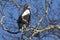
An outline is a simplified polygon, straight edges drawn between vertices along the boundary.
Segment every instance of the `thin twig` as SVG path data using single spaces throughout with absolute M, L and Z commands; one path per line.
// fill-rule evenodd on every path
M 49 6 L 47 1 L 45 0 L 46 6 L 46 10 L 44 14 L 41 18 L 40 20 L 39 18 L 39 21 L 36 26 L 37 27 L 33 32 L 32 37 L 31 35 L 29 39 L 32 40 L 32 38 L 35 34 L 39 32 L 39 30 L 37 31 L 38 26 L 39 26 L 44 18 L 47 14 Z M 42 31 L 44 30 L 40 30 L 40 32 Z
M 16 5 L 17 8 L 21 9 L 21 6 L 14 0 L 11 1 Z

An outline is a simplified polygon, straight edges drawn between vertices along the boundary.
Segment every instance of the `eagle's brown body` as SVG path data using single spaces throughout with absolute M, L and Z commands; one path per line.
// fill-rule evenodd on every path
M 19 17 L 17 21 L 19 28 L 19 29 L 23 27 L 24 24 L 27 28 L 29 26 L 30 20 L 30 8 L 27 8 L 29 6 L 25 7 L 26 8 L 20 16 Z M 25 11 L 28 10 L 29 10 L 28 14 L 24 15 L 22 14 L 26 14 L 24 12 L 28 13 Z M 22 17 L 22 15 L 23 15 L 23 16 Z

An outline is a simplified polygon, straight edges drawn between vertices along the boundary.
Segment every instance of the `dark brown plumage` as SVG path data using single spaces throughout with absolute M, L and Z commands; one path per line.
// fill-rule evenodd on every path
M 20 16 L 19 17 L 17 21 L 19 28 L 19 29 L 23 27 L 24 24 L 27 28 L 28 27 L 30 22 L 30 17 L 31 13 L 30 12 L 30 6 L 28 5 L 27 4 L 24 8 L 24 10 Z M 27 11 L 28 11 L 28 12 L 27 13 Z

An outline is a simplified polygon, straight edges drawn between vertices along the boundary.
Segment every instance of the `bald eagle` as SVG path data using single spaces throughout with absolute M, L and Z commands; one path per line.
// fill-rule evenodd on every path
M 17 21 L 17 22 L 20 30 L 23 26 L 24 28 L 24 24 L 27 28 L 29 26 L 30 22 L 30 14 L 31 16 L 30 10 L 30 6 L 29 5 L 25 5 L 24 10 L 20 16 L 19 17 Z

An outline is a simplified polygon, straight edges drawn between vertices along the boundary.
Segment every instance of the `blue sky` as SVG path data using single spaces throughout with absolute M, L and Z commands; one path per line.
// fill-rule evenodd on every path
M 11 31 L 17 31 L 18 30 L 18 26 L 16 22 L 16 21 L 21 13 L 22 12 L 21 8 L 19 11 L 19 7 L 18 9 L 13 2 L 8 2 L 0 0 L 1 1 L 0 8 L 1 11 L 4 6 L 6 2 L 6 5 L 4 9 L 4 14 L 5 12 L 6 17 L 3 21 L 3 24 Z M 30 8 L 31 14 L 31 21 L 30 25 L 32 26 L 36 26 L 37 22 L 38 24 L 38 19 L 41 18 L 45 11 L 44 12 L 45 9 L 45 0 L 44 1 L 42 0 L 37 0 L 39 1 L 35 0 L 30 0 L 26 1 L 28 0 L 23 1 L 25 0 L 19 1 L 21 0 L 15 0 L 22 8 L 23 10 L 24 5 L 27 4 L 31 6 L 31 10 Z M 53 0 L 53 3 L 49 6 L 51 6 L 51 9 L 50 7 L 47 15 L 44 19 L 39 27 L 40 28 L 47 27 L 45 26 L 49 25 L 49 21 L 50 23 L 49 18 L 51 21 L 55 20 L 59 20 L 60 18 L 60 11 L 58 3 L 59 4 L 60 4 L 60 0 Z M 0 32 L 1 36 L 0 34 L 0 40 L 4 40 L 5 37 L 7 40 L 17 40 L 17 38 L 21 38 L 21 34 L 23 33 L 13 34 L 11 34 L 3 30 L 2 29 L 0 25 Z M 42 40 L 53 40 L 53 37 L 43 37 Z M 2 16 L 1 12 L 0 11 L 0 20 Z M 46 0 L 50 3 L 52 1 L 50 0 Z M 36 40 L 34 39 L 39 40 L 37 38 L 33 38 L 33 40 Z M 59 21 L 58 24 L 60 25 Z M 11 16 L 12 18 L 13 19 L 10 18 Z M 43 8 L 44 10 L 42 10 Z M 38 9 L 38 13 L 37 11 Z M 54 36 L 53 34 L 52 36 Z M 4 35 L 4 39 L 3 37 Z M 59 40 L 59 38 L 57 39 Z M 2 6 L 1 7 L 1 5 L 2 5 Z M 42 9 L 41 10 L 41 8 L 42 8 Z M 15 19 L 15 20 L 14 21 L 14 19 Z M 55 22 L 54 21 L 54 23 L 55 23 Z M 57 22 L 56 21 L 56 23 L 57 23 Z M 50 35 L 51 35 L 51 34 L 50 33 Z M 11 36 L 12 36 L 12 37 L 11 38 Z M 26 39 L 27 39 L 27 38 L 26 37 Z

